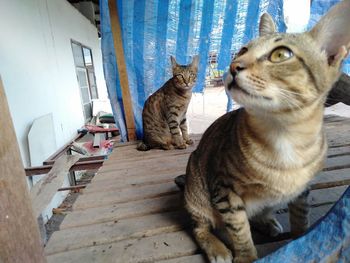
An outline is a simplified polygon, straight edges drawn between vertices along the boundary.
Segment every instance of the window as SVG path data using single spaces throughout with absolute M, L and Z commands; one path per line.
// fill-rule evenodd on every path
M 91 49 L 77 42 L 73 41 L 71 42 L 74 61 L 76 69 L 77 80 L 79 85 L 84 116 L 86 122 L 92 118 L 92 99 L 98 99 L 98 95 L 94 69 L 93 63 L 93 59 Z

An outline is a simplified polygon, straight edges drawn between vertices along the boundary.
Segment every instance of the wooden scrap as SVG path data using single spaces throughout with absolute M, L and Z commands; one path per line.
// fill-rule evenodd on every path
M 30 192 L 30 196 L 31 196 L 34 214 L 37 218 L 49 203 L 55 194 L 62 184 L 65 177 L 69 171 L 71 166 L 73 166 L 79 159 L 80 155 L 61 155 L 55 162 L 50 172 L 36 184 L 33 187 Z

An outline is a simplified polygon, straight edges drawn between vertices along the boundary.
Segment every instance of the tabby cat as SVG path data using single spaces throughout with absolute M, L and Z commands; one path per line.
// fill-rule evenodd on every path
M 274 217 L 271 211 L 274 205 L 288 202 L 292 235 L 297 236 L 303 233 L 308 227 L 308 210 L 307 199 L 309 182 L 322 167 L 327 149 L 327 144 L 323 129 L 323 119 L 324 101 L 333 83 L 339 78 L 342 61 L 347 55 L 350 45 L 350 0 L 346 0 L 335 6 L 311 31 L 301 34 L 288 34 L 276 33 L 274 22 L 268 14 L 261 16 L 259 29 L 260 37 L 244 46 L 230 65 L 231 82 L 228 88 L 234 99 L 245 108 L 230 112 L 217 119 L 205 132 L 197 148 L 190 156 L 187 167 L 185 180 L 185 205 L 194 223 L 194 237 L 211 262 L 251 262 L 257 259 L 257 253 L 251 237 L 249 219 L 270 235 L 276 235 L 282 231 L 282 227 Z M 224 243 L 214 234 L 213 229 L 225 229 L 229 234 L 230 239 Z
M 143 127 L 144 135 L 143 142 L 137 146 L 137 150 L 145 151 L 154 148 L 160 148 L 166 150 L 173 149 L 174 147 L 180 149 L 185 149 L 187 145 L 193 144 L 193 141 L 189 138 L 187 128 L 186 115 L 187 109 L 191 99 L 192 93 L 192 89 L 196 81 L 197 75 L 199 57 L 195 56 L 191 64 L 185 66 L 177 64 L 175 58 L 171 56 L 171 60 L 173 77 L 167 81 L 164 85 L 147 99 L 144 106 L 142 115 L 143 121 Z

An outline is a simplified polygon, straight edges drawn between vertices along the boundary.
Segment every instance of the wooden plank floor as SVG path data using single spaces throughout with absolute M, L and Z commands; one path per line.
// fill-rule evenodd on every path
M 93 262 L 153 262 L 172 263 L 179 262 L 183 263 L 190 262 L 194 263 L 207 262 L 192 239 L 189 229 L 189 220 L 182 206 L 182 194 L 172 181 L 176 176 L 184 173 L 189 154 L 196 148 L 192 146 L 185 150 L 173 150 L 169 151 L 153 150 L 146 152 L 138 152 L 135 148 L 135 144 L 128 145 L 116 147 L 111 155 L 89 185 L 75 203 L 72 211 L 65 218 L 58 232 L 54 232 L 45 249 L 48 262 L 82 262 L 86 263 Z M 350 178 L 350 119 L 332 117 L 327 119 L 326 129 L 330 145 L 324 171 L 320 173 L 315 182 L 328 182 Z M 311 223 L 315 222 L 328 211 L 331 206 L 341 195 L 346 186 L 312 191 L 311 196 Z M 264 256 L 287 242 L 282 241 L 257 245 L 260 256 Z M 285 207 L 280 207 L 276 213 L 286 232 L 289 231 L 288 214 Z M 256 236 L 255 243 L 261 243 L 262 237 Z M 198 145 L 200 136 L 192 136 Z

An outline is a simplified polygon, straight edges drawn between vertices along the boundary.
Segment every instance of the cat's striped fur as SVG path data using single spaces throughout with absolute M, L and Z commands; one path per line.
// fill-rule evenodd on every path
M 171 57 L 173 77 L 167 81 L 164 85 L 147 99 L 144 106 L 142 115 L 143 123 L 143 131 L 144 133 L 143 142 L 137 146 L 137 150 L 145 151 L 154 148 L 160 148 L 166 150 L 174 148 L 183 149 L 188 145 L 193 144 L 193 141 L 189 138 L 187 129 L 186 112 L 192 96 L 192 88 L 196 81 L 197 75 L 198 61 L 199 57 L 195 56 L 191 64 L 185 66 L 177 64 L 175 58 Z
M 307 229 L 308 223 L 307 187 L 309 182 L 322 167 L 327 149 L 327 145 L 323 130 L 323 105 L 328 92 L 339 76 L 342 59 L 346 57 L 350 41 L 350 1 L 346 0 L 333 9 L 309 32 L 301 34 L 283 34 L 275 33 L 275 26 L 270 16 L 264 13 L 260 22 L 260 37 L 244 46 L 230 66 L 233 81 L 228 87 L 235 100 L 245 108 L 225 114 L 213 123 L 204 134 L 197 148 L 191 155 L 187 166 L 185 188 L 185 205 L 194 222 L 194 235 L 199 245 L 206 253 L 211 262 L 251 262 L 258 257 L 251 237 L 249 219 L 273 236 L 283 231 L 271 212 L 273 206 L 282 203 L 289 203 L 289 209 L 292 234 L 299 235 Z M 212 233 L 212 228 L 226 227 L 232 240 L 226 245 Z

